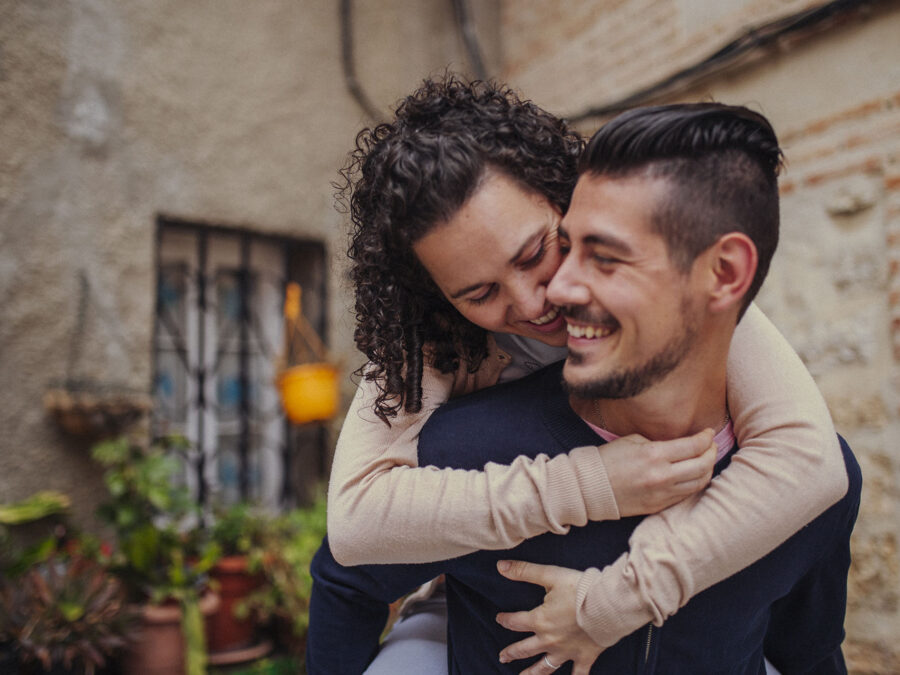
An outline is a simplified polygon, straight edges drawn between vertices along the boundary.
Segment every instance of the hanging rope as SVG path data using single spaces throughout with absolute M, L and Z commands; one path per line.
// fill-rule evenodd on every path
M 285 329 L 285 362 L 277 381 L 284 411 L 289 420 L 296 424 L 327 420 L 335 415 L 339 404 L 338 368 L 329 359 L 327 348 L 302 313 L 302 290 L 299 284 L 290 281 L 286 287 L 284 309 Z

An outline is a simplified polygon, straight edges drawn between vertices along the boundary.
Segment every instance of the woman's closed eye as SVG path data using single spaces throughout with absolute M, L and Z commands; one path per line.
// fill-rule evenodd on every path
M 526 259 L 519 263 L 519 269 L 527 270 L 537 266 L 543 259 L 546 254 L 546 248 L 545 243 L 543 240 L 534 252 Z
M 496 284 L 492 284 L 478 291 L 479 292 L 472 296 L 466 297 L 467 301 L 473 304 L 478 305 L 482 304 L 486 302 L 496 294 Z
M 519 267 L 526 270 L 537 266 L 544 258 L 549 248 L 555 244 L 558 235 L 556 228 L 552 228 L 539 243 L 537 249 L 526 259 L 519 263 Z

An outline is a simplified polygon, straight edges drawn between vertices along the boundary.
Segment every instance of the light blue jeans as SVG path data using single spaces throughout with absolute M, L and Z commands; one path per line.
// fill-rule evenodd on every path
M 363 675 L 448 675 L 447 635 L 447 606 L 443 593 L 430 598 L 416 603 L 411 613 L 397 621 L 383 642 L 381 651 Z

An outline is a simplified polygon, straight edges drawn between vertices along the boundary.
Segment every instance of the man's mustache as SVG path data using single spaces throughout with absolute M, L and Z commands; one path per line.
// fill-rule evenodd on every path
M 619 323 L 614 316 L 607 312 L 599 313 L 595 313 L 585 307 L 579 306 L 564 306 L 559 308 L 565 319 L 570 319 L 574 322 L 612 328 L 617 328 Z

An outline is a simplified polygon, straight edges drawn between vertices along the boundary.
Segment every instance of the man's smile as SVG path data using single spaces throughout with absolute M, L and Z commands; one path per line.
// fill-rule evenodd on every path
M 608 324 L 604 325 L 575 325 L 567 322 L 567 331 L 569 336 L 580 339 L 585 338 L 590 339 L 594 339 L 606 337 L 615 331 L 616 327 Z

